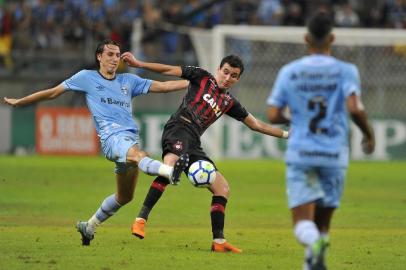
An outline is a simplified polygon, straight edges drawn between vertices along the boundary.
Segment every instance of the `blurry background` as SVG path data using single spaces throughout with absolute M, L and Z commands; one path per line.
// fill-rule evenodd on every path
M 232 91 L 253 114 L 263 117 L 266 107 L 265 102 L 280 66 L 306 53 L 305 46 L 302 42 L 306 20 L 315 10 L 322 9 L 331 14 L 336 23 L 337 43 L 333 53 L 338 57 L 356 63 L 360 70 L 364 101 L 377 133 L 377 150 L 372 159 L 382 160 L 406 158 L 406 108 L 405 104 L 406 60 L 406 0 L 216 0 L 179 0 L 175 1 L 137 0 L 18 0 L 12 1 L 0 0 L 0 96 L 19 97 L 56 85 L 79 70 L 85 68 L 94 68 L 94 50 L 97 43 L 104 38 L 112 38 L 122 44 L 122 51 L 130 50 L 141 59 L 171 64 L 199 65 L 213 72 L 223 56 L 231 53 L 240 54 L 246 65 L 246 70 L 238 86 Z M 48 153 L 37 145 L 42 141 L 56 147 L 51 153 L 73 153 L 63 148 L 68 140 L 75 141 L 88 133 L 83 124 L 88 122 L 69 113 L 61 116 L 53 113 L 42 118 L 38 117 L 38 107 L 60 107 L 81 108 L 85 106 L 84 97 L 79 94 L 67 93 L 56 100 L 24 108 L 14 109 L 0 105 L 0 152 L 22 154 L 38 152 Z M 284 146 L 277 140 L 249 132 L 236 122 L 225 117 L 205 134 L 204 143 L 210 153 L 218 157 L 246 158 L 269 157 L 282 158 Z M 183 93 L 163 95 L 149 95 L 134 99 L 134 115 L 141 128 L 144 147 L 151 153 L 159 156 L 161 129 L 163 124 L 180 103 Z M 353 144 L 352 155 L 353 159 L 365 159 L 359 148 L 360 134 L 353 130 L 352 140 Z M 135 72 L 142 77 L 160 80 L 169 79 L 141 70 L 126 70 L 123 66 L 120 72 Z M 94 154 L 93 150 L 83 154 Z

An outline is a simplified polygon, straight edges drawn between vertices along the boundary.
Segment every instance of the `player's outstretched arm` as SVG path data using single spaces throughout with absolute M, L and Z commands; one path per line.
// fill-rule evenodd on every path
M 375 146 L 375 141 L 374 132 L 371 126 L 368 121 L 368 118 L 363 105 L 359 97 L 352 93 L 347 99 L 347 107 L 353 121 L 359 128 L 363 134 L 363 139 L 361 143 L 362 144 L 362 148 L 365 154 L 369 154 L 373 153 Z
M 189 81 L 185 80 L 176 80 L 172 81 L 167 81 L 163 82 L 157 81 L 153 81 L 149 90 L 150 92 L 159 93 L 164 93 L 177 91 L 186 89 L 189 85 Z
M 130 52 L 126 52 L 121 55 L 121 59 L 131 67 L 148 69 L 149 70 L 160 73 L 166 75 L 175 76 L 179 77 L 182 75 L 182 71 L 180 66 L 176 66 L 168 65 L 157 63 L 152 63 L 141 61 L 137 59 Z
M 286 138 L 286 140 L 289 136 L 289 132 L 276 127 L 274 127 L 256 118 L 251 114 L 249 114 L 242 122 L 252 130 L 268 135 L 281 138 Z
M 45 100 L 50 100 L 55 98 L 61 95 L 64 91 L 62 84 L 61 84 L 57 86 L 56 87 L 44 90 L 39 91 L 32 94 L 19 99 L 11 98 L 4 97 L 3 102 L 4 100 L 4 103 L 15 107 L 28 105 L 33 103 Z

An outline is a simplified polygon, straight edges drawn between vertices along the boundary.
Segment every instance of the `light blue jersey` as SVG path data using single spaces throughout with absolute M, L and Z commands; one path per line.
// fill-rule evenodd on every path
M 290 164 L 331 167 L 347 167 L 349 158 L 348 125 L 346 103 L 346 98 L 352 94 L 360 95 L 360 81 L 358 71 L 355 65 L 341 61 L 331 56 L 319 55 L 312 55 L 303 57 L 286 65 L 280 70 L 270 96 L 267 101 L 268 105 L 280 108 L 287 106 L 291 113 L 291 132 L 286 153 L 286 162 Z
M 92 70 L 82 70 L 63 82 L 62 84 L 66 90 L 81 91 L 85 93 L 88 107 L 93 117 L 97 133 L 102 141 L 106 140 L 109 136 L 118 132 L 127 130 L 138 134 L 138 129 L 132 117 L 132 98 L 139 95 L 148 93 L 150 87 L 152 82 L 151 80 L 141 78 L 135 75 L 127 73 L 123 74 L 117 74 L 113 80 L 105 79 L 98 71 Z

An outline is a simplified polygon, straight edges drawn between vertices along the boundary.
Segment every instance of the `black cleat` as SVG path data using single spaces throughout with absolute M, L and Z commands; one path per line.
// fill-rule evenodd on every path
M 173 172 L 171 177 L 170 182 L 173 185 L 178 185 L 178 184 L 180 180 L 181 173 L 186 169 L 189 164 L 189 155 L 186 153 L 181 155 L 175 164 Z

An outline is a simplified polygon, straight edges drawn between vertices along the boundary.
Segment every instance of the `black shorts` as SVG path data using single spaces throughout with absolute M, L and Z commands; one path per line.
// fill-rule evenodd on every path
M 190 159 L 189 166 L 198 160 L 206 160 L 212 163 L 217 171 L 217 168 L 215 164 L 208 156 L 203 150 L 201 146 L 200 136 L 193 132 L 190 127 L 186 124 L 181 122 L 172 122 L 165 125 L 164 130 L 162 136 L 162 151 L 163 149 L 162 157 L 163 159 L 166 154 L 171 153 L 175 154 L 179 156 L 185 153 L 188 153 Z

